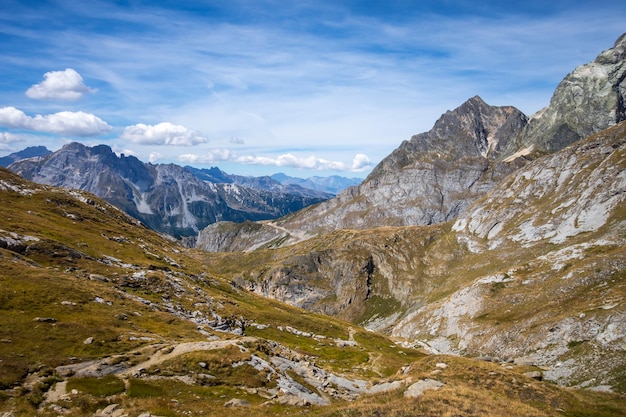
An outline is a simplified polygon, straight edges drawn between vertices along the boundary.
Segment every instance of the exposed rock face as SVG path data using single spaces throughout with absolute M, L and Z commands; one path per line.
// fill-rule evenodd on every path
M 626 365 L 622 354 L 626 347 L 626 305 L 622 302 L 623 274 L 626 267 L 625 243 L 626 225 L 623 209 L 626 198 L 626 121 L 550 156 L 535 161 L 509 177 L 457 219 L 452 228 L 458 242 L 478 257 L 489 259 L 493 267 L 501 263 L 503 269 L 492 268 L 492 273 L 480 276 L 450 295 L 410 313 L 393 326 L 393 335 L 425 341 L 437 351 L 511 359 L 521 357 L 532 363 L 545 368 L 544 377 L 558 382 L 585 386 L 615 383 L 614 371 Z
M 521 144 L 521 148 L 531 148 L 538 153 L 551 153 L 561 149 L 576 141 L 614 125 L 626 119 L 626 33 L 616 41 L 614 47 L 603 52 L 592 62 L 578 67 L 559 84 L 551 100 L 550 105 L 533 116 L 523 134 Z
M 331 314 L 404 339 L 412 346 L 419 346 L 439 352 L 532 363 L 544 368 L 543 378 L 568 385 L 611 387 L 621 383 L 618 370 L 626 366 L 626 306 L 623 302 L 626 258 L 626 126 L 626 121 L 551 155 L 537 159 L 509 176 L 471 206 L 452 223 L 429 226 L 389 227 L 359 231 L 341 230 L 284 248 L 252 254 L 258 266 L 243 267 L 235 282 L 251 291 L 314 311 Z M 228 265 L 238 261 L 245 255 L 233 254 L 221 260 Z
M 215 183 L 203 180 L 190 171 L 174 164 L 162 165 L 145 164 L 132 156 L 117 156 L 108 146 L 102 145 L 90 148 L 78 143 L 70 143 L 55 153 L 36 159 L 25 159 L 12 164 L 10 169 L 27 179 L 40 183 L 89 191 L 123 210 L 155 230 L 175 236 L 192 236 L 209 224 L 223 220 L 237 221 L 270 219 L 278 217 L 324 199 L 327 196 L 319 196 L 283 193 L 282 191 L 257 190 L 232 183 Z

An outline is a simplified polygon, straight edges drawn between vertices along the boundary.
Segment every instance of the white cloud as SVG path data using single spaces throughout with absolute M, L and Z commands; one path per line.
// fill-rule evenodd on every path
M 45 100 L 55 99 L 73 101 L 80 99 L 86 93 L 92 93 L 97 91 L 86 86 L 81 75 L 72 68 L 69 68 L 63 71 L 52 71 L 45 73 L 43 81 L 30 87 L 25 93 L 29 98 L 38 99 L 47 99 Z
M 0 132 L 0 151 L 9 151 L 13 150 L 11 144 L 13 143 L 26 141 L 26 138 L 19 135 L 16 135 L 10 132 Z
M 27 115 L 20 110 L 13 107 L 4 107 L 0 109 L 0 126 L 19 129 L 23 129 L 55 134 L 84 137 L 100 135 L 108 132 L 112 129 L 105 121 L 92 114 L 81 112 L 75 112 L 65 111 L 47 115 L 36 115 L 33 117 Z
M 149 156 L 149 162 L 151 163 L 155 163 L 164 157 L 163 156 L 161 153 L 157 152 L 151 152 Z
M 0 143 L 5 144 L 22 141 L 24 139 L 19 136 L 8 132 L 0 132 Z
M 235 136 L 234 136 L 230 138 L 229 143 L 234 144 L 240 145 L 244 145 L 245 143 L 243 139 L 239 137 Z
M 351 170 L 356 172 L 365 170 L 366 169 L 372 166 L 372 163 L 368 157 L 364 154 L 358 154 L 354 157 L 352 165 Z
M 198 133 L 183 126 L 174 124 L 167 122 L 163 122 L 156 125 L 152 125 L 138 124 L 126 127 L 119 139 L 128 140 L 135 143 L 141 144 L 160 145 L 189 146 L 206 143 L 207 139 Z
M 322 171 L 325 170 L 359 172 L 371 166 L 371 162 L 367 156 L 363 154 L 356 154 L 351 165 L 338 161 L 332 161 L 314 156 L 301 157 L 290 153 L 283 154 L 275 157 L 269 156 L 238 155 L 234 152 L 227 149 L 212 149 L 204 155 L 192 154 L 186 154 L 178 156 L 181 162 L 194 164 L 195 163 L 202 164 L 220 162 L 234 162 L 242 164 L 296 168 Z

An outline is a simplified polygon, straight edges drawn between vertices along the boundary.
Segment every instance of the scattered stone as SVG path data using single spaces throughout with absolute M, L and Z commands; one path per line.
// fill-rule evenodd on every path
M 273 404 L 278 404 L 292 406 L 298 406 L 302 407 L 311 405 L 311 403 L 305 399 L 295 395 L 287 394 L 277 398 L 272 401 Z
M 405 391 L 404 396 L 412 398 L 421 396 L 425 391 L 430 389 L 437 390 L 444 386 L 444 383 L 436 380 L 430 379 L 423 379 L 425 380 L 420 380 L 413 384 Z
M 250 406 L 250 404 L 247 400 L 233 398 L 225 403 L 223 407 L 246 407 Z
M 101 410 L 98 410 L 92 417 L 125 417 L 129 416 L 125 412 L 120 406 L 119 404 L 111 404 Z
M 198 364 L 201 368 L 205 368 L 206 370 L 207 366 L 207 363 L 205 362 L 198 362 Z
M 103 282 L 107 283 L 111 281 L 106 277 L 102 275 L 98 274 L 90 274 L 89 277 L 90 280 L 95 281 Z
M 528 377 L 536 380 L 541 381 L 543 380 L 543 376 L 541 372 L 539 371 L 531 371 L 523 374 L 524 375 Z
M 68 301 L 63 301 L 62 300 L 61 305 L 70 306 L 75 306 L 78 305 L 74 302 Z
M 535 366 L 535 360 L 529 357 L 517 357 L 519 358 L 514 358 L 513 362 L 515 365 L 522 366 Z
M 37 317 L 32 320 L 36 322 L 51 323 L 56 323 L 57 321 L 57 319 L 56 318 L 46 317 Z
M 72 411 L 68 409 L 61 406 L 57 404 L 53 404 L 48 407 L 50 409 L 54 412 L 58 414 L 64 415 L 72 413 L 70 412 Z
M 436 367 L 441 369 L 445 369 L 449 366 L 445 363 L 441 363 L 441 362 L 435 365 Z
M 94 337 L 89 337 L 83 341 L 83 345 L 84 344 L 88 345 L 93 343 L 94 341 Z

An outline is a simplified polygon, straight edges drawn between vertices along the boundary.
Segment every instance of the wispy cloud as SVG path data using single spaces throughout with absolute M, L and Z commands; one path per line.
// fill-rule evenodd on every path
M 16 100 L 2 104 L 41 113 L 62 110 L 95 112 L 121 134 L 106 139 L 123 150 L 131 146 L 138 157 L 152 161 L 195 157 L 195 163 L 227 162 L 252 167 L 309 167 L 313 169 L 361 169 L 351 161 L 355 154 L 367 155 L 372 166 L 413 134 L 428 130 L 441 114 L 477 94 L 493 105 L 514 105 L 529 114 L 548 104 L 552 92 L 561 79 L 576 66 L 588 62 L 605 49 L 625 30 L 626 5 L 621 1 L 563 3 L 530 1 L 518 4 L 489 1 L 478 4 L 453 0 L 442 2 L 308 2 L 232 0 L 185 8 L 175 3 L 145 4 L 140 0 L 131 7 L 105 1 L 44 4 L 38 12 L 22 4 L 0 15 L 0 32 L 6 35 L 7 42 L 0 41 L 5 65 L 0 71 L 9 82 L 0 85 L 1 93 Z M 30 87 L 49 98 L 40 109 L 22 93 Z M 61 101 L 64 95 L 85 98 L 79 102 Z M 190 146 L 194 150 L 178 150 L 175 146 Z M 97 89 L 99 94 L 84 95 Z M 69 70 L 49 71 L 61 67 Z
M 212 149 L 203 155 L 193 154 L 184 154 L 179 156 L 179 160 L 184 163 L 191 164 L 208 164 L 226 161 L 249 165 L 257 165 L 323 171 L 327 170 L 334 171 L 341 171 L 360 172 L 371 167 L 371 162 L 367 156 L 363 154 L 357 154 L 350 165 L 340 161 L 332 161 L 317 157 L 312 155 L 304 157 L 297 156 L 291 153 L 282 154 L 275 157 L 269 156 L 239 155 L 235 152 L 228 149 Z

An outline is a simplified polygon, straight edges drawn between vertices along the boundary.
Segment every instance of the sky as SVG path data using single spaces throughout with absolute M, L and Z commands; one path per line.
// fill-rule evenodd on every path
M 547 105 L 556 86 L 573 68 L 593 60 L 600 52 L 609 48 L 626 29 L 626 4 L 623 0 L 535 1 L 388 0 L 384 1 L 330 0 L 145 1 L 141 0 L 0 0 L 0 156 L 39 144 L 53 151 L 74 140 L 89 145 L 107 144 L 118 154 L 133 155 L 145 162 L 190 165 L 200 168 L 216 166 L 229 173 L 259 176 L 282 172 L 299 177 L 334 175 L 364 178 L 376 164 L 412 135 L 429 130 L 440 115 L 478 94 L 490 105 L 513 105 L 529 116 Z

